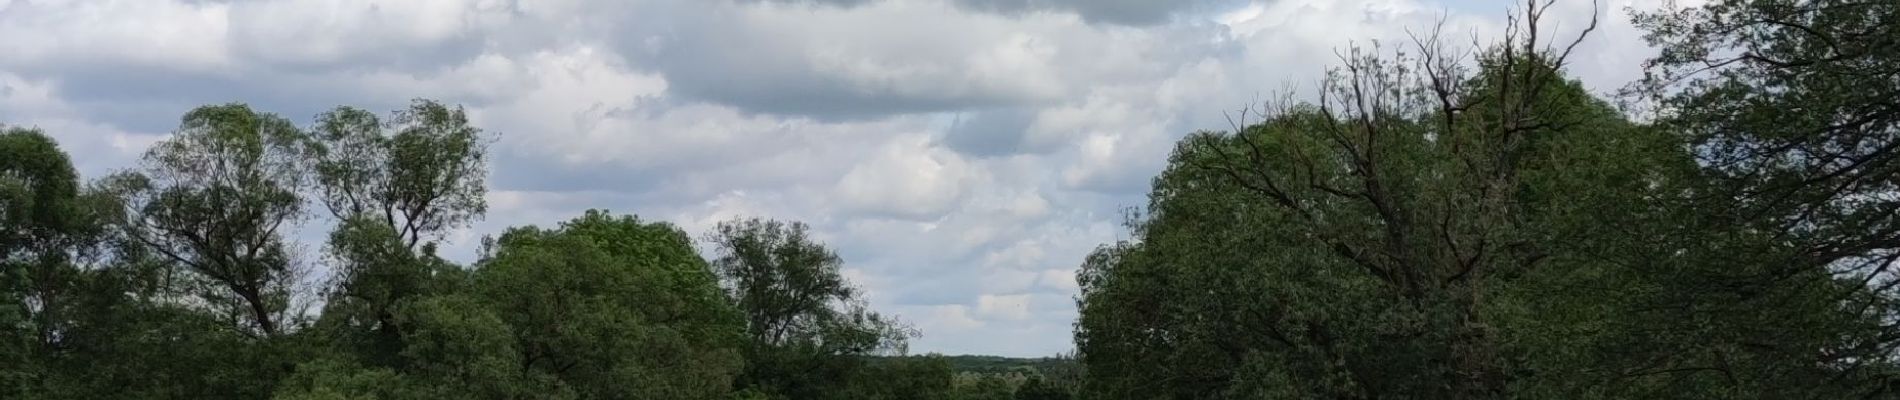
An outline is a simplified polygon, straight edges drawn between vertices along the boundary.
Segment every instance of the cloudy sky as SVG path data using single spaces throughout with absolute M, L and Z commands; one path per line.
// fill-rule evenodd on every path
M 1127 235 L 1120 227 L 1122 208 L 1139 205 L 1176 139 L 1194 130 L 1227 128 L 1222 112 L 1285 92 L 1309 92 L 1343 45 L 1397 42 L 1442 20 L 1449 36 L 1462 43 L 1499 33 L 1509 8 L 1521 0 L 256 0 L 0 0 L 0 124 L 38 126 L 59 140 L 88 178 L 129 166 L 144 148 L 173 131 L 184 111 L 203 104 L 241 102 L 308 124 L 317 113 L 340 104 L 393 111 L 417 96 L 463 104 L 481 128 L 496 133 L 487 219 L 453 238 L 449 256 L 472 259 L 474 238 L 512 225 L 553 223 L 594 207 L 674 222 L 696 234 L 721 219 L 753 215 L 806 221 L 847 260 L 847 274 L 867 291 L 872 304 L 923 329 L 912 351 L 1040 356 L 1070 349 L 1075 267 L 1091 248 Z M 1603 0 L 1604 26 L 1579 51 L 1571 72 L 1602 93 L 1637 77 L 1648 51 L 1623 10 L 1661 0 Z M 1571 33 L 1586 23 L 1592 6 L 1587 0 L 1561 0 L 1544 26 Z

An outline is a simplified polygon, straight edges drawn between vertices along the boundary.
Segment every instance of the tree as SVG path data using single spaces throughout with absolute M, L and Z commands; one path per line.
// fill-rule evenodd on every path
M 14 329 L 0 356 L 18 356 L 0 367 L 7 398 L 79 399 L 113 397 L 150 398 L 261 397 L 274 382 L 276 376 L 268 365 L 271 354 L 252 346 L 215 316 L 176 301 L 188 293 L 172 283 L 171 272 L 149 254 L 149 250 L 107 229 L 105 223 L 118 219 L 122 204 L 106 187 L 81 187 L 66 157 L 49 138 L 34 130 L 8 129 L 0 137 L 0 226 L 7 242 L 0 246 L 0 282 L 5 282 L 3 302 L 11 306 L 0 312 L 0 329 Z M 20 322 L 4 320 L 11 316 L 24 316 Z
M 529 382 L 555 382 L 553 387 L 571 391 L 580 398 L 655 398 L 708 399 L 724 397 L 741 365 L 739 347 L 744 329 L 737 315 L 721 294 L 715 275 L 696 253 L 687 234 L 666 223 L 647 223 L 631 216 L 616 217 L 604 211 L 591 211 L 554 229 L 515 227 L 500 237 L 476 270 L 473 295 L 492 310 L 513 335 L 522 371 Z
M 466 226 L 485 212 L 486 138 L 479 129 L 470 126 L 463 110 L 428 100 L 415 100 L 408 109 L 393 114 L 387 121 L 359 108 L 341 107 L 319 116 L 305 150 L 321 202 L 339 222 L 329 241 L 333 275 L 321 324 L 329 337 L 377 365 L 397 366 L 402 334 L 395 321 L 397 308 L 424 295 L 449 292 L 460 280 L 459 268 L 434 255 L 434 240 L 450 229 Z
M 1072 393 L 1065 389 L 1040 377 L 1031 377 L 1015 390 L 1014 400 L 1068 400 L 1072 398 Z
M 1014 389 L 1009 382 L 999 374 L 982 374 L 981 376 L 959 382 L 954 389 L 951 398 L 959 400 L 1008 400 L 1014 397 Z
M 1416 62 L 1349 59 L 1317 104 L 1270 109 L 1260 124 L 1183 139 L 1151 194 L 1148 208 L 1130 220 L 1135 239 L 1102 247 L 1083 266 L 1077 341 L 1088 369 L 1084 392 L 1092 398 L 1868 398 L 1886 395 L 1896 380 L 1892 327 L 1895 200 L 1889 160 L 1893 128 L 1882 105 L 1894 69 L 1881 68 L 1894 52 L 1861 51 L 1890 41 L 1840 46 L 1828 38 L 1891 36 L 1885 5 L 1839 2 L 1716 2 L 1704 8 L 1639 17 L 1666 48 L 1653 77 L 1635 90 L 1658 104 L 1655 125 L 1637 124 L 1561 77 L 1564 52 L 1535 52 L 1535 3 L 1517 35 L 1478 58 L 1475 74 L 1458 72 L 1461 62 L 1426 44 Z
M 750 360 L 741 383 L 778 397 L 806 399 L 819 398 L 841 390 L 834 386 L 847 380 L 859 361 L 855 358 L 886 350 L 902 351 L 906 339 L 913 334 L 909 328 L 867 309 L 852 286 L 840 274 L 841 259 L 823 245 L 810 239 L 807 225 L 755 219 L 721 222 L 708 237 L 717 256 L 711 263 L 745 319 L 749 341 L 746 359 Z
M 274 337 L 284 332 L 293 283 L 299 273 L 283 232 L 303 216 L 301 190 L 304 180 L 299 149 L 304 134 L 286 120 L 271 114 L 256 112 L 241 103 L 201 107 L 186 114 L 178 132 L 146 152 L 141 170 L 108 177 L 108 187 L 127 202 L 128 211 L 121 225 L 127 236 L 189 271 L 194 279 L 202 279 L 206 288 L 196 293 L 205 305 L 236 316 L 244 330 L 262 337 Z
M 934 355 L 883 357 L 870 360 L 854 372 L 845 395 L 835 398 L 873 400 L 952 400 L 954 372 L 944 356 Z
M 94 237 L 95 226 L 81 207 L 78 178 L 67 156 L 52 139 L 37 130 L 0 126 L 0 297 L 0 344 L 0 386 L 0 395 L 21 396 L 49 366 L 43 364 L 51 350 L 58 348 L 71 302 L 71 287 L 79 272 L 73 265 L 76 249 Z
M 1703 302 L 1678 301 L 1700 312 L 1676 317 L 1743 328 L 1695 338 L 1692 349 L 1707 355 L 1674 360 L 1666 367 L 1770 398 L 1871 398 L 1893 395 L 1900 376 L 1892 350 L 1900 341 L 1894 269 L 1900 257 L 1900 202 L 1900 118 L 1900 87 L 1893 85 L 1900 68 L 1900 6 L 1891 2 L 1836 0 L 1718 0 L 1699 7 L 1668 9 L 1635 17 L 1661 51 L 1644 80 L 1631 86 L 1633 96 L 1653 107 L 1658 125 L 1680 134 L 1709 182 L 1696 190 L 1703 227 L 1724 227 L 1730 234 L 1709 255 L 1724 267 L 1702 271 L 1704 283 L 1694 289 L 1726 294 Z M 1787 303 L 1807 304 L 1807 312 L 1774 312 Z M 1735 360 L 1786 360 L 1752 364 Z
M 335 400 L 419 398 L 403 392 L 402 377 L 387 369 L 364 370 L 357 366 L 342 364 L 336 361 L 325 360 L 300 365 L 297 372 L 286 379 L 272 398 L 279 400 Z
M 1496 398 L 1577 394 L 1543 392 L 1536 377 L 1575 377 L 1597 366 L 1562 357 L 1575 349 L 1560 336 L 1601 321 L 1573 318 L 1593 307 L 1596 294 L 1549 295 L 1560 284 L 1616 282 L 1608 278 L 1564 281 L 1572 275 L 1618 276 L 1594 249 L 1569 244 L 1574 235 L 1615 236 L 1591 219 L 1654 216 L 1646 202 L 1674 192 L 1686 165 L 1670 137 L 1634 124 L 1561 74 L 1573 43 L 1553 49 L 1537 37 L 1543 7 L 1533 3 L 1502 42 L 1467 61 L 1426 36 L 1413 52 L 1385 56 L 1354 50 L 1324 83 L 1317 102 L 1271 106 L 1242 112 L 1260 121 L 1228 133 L 1199 133 L 1182 140 L 1150 195 L 1150 205 L 1130 220 L 1134 240 L 1102 247 L 1083 264 L 1077 342 L 1087 371 L 1084 398 Z
M 373 365 L 401 368 L 403 361 L 400 355 L 406 346 L 398 312 L 411 303 L 430 296 L 458 293 L 468 285 L 468 274 L 459 267 L 426 252 L 415 252 L 405 246 L 397 230 L 380 220 L 358 217 L 342 221 L 331 235 L 329 245 L 332 256 L 333 285 L 318 325 L 318 332 L 323 338 Z
M 339 220 L 361 217 L 380 221 L 396 230 L 401 243 L 412 250 L 426 239 L 436 238 L 447 230 L 463 226 L 480 217 L 485 210 L 486 145 L 490 139 L 480 130 L 471 126 L 462 108 L 450 107 L 435 101 L 418 99 L 407 109 L 393 114 L 386 122 L 368 111 L 344 106 L 318 116 L 308 152 L 324 206 Z

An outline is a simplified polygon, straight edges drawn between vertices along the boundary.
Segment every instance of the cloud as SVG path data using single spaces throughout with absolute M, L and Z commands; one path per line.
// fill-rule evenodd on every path
M 227 17 L 231 50 L 238 56 L 281 68 L 326 68 L 347 69 L 354 65 L 369 65 L 417 68 L 438 66 L 444 62 L 452 63 L 480 55 L 483 48 L 483 38 L 477 34 L 487 25 L 500 25 L 511 19 L 513 11 L 506 3 L 493 1 L 419 0 L 392 2 L 361 0 L 292 0 L 282 1 L 229 3 Z
M 1051 13 L 1002 14 L 971 12 L 950 3 L 930 1 L 877 1 L 853 7 L 797 7 L 775 2 L 714 2 L 665 7 L 676 14 L 624 26 L 615 36 L 622 55 L 632 63 L 661 73 L 672 83 L 674 93 L 685 98 L 731 105 L 747 112 L 809 117 L 825 120 L 872 119 L 890 115 L 1043 105 L 1086 94 L 1081 92 L 1101 80 L 1165 76 L 1179 60 L 1196 58 L 1213 50 L 1205 39 L 1219 27 L 1208 24 L 1168 26 L 1145 29 L 1092 25 L 1068 15 Z
M 1079 292 L 1079 285 L 1076 280 L 1076 270 L 1072 269 L 1049 269 L 1042 272 L 1038 279 L 1038 285 L 1065 293 L 1075 293 Z
M 980 157 L 987 157 L 1014 154 L 1023 150 L 1021 137 L 1036 117 L 1034 110 L 1023 108 L 1004 108 L 991 110 L 983 110 L 970 113 L 957 113 L 954 117 L 952 126 L 946 134 L 946 144 L 952 149 L 962 153 Z
M 1029 303 L 1031 298 L 1027 295 L 1018 294 L 1016 295 L 982 295 L 977 298 L 977 311 L 979 315 L 1006 320 L 1024 320 L 1030 318 Z
M 889 144 L 868 160 L 855 166 L 843 176 L 834 193 L 843 205 L 854 210 L 870 214 L 929 220 L 939 217 L 962 201 L 969 187 L 979 182 L 977 171 L 957 154 L 937 147 L 924 136 L 912 135 L 903 137 Z
M 1064 91 L 1051 65 L 1058 53 L 1033 33 L 1011 30 L 1025 26 L 1001 17 L 960 13 L 941 4 L 882 2 L 854 8 L 827 8 L 798 12 L 767 6 L 726 6 L 710 1 L 698 8 L 686 8 L 661 32 L 649 27 L 631 27 L 622 46 L 635 61 L 664 73 L 680 96 L 731 105 L 746 111 L 834 119 L 870 118 L 900 113 L 931 112 L 983 106 L 1033 103 L 1057 98 Z M 1038 30 L 1072 28 L 1075 22 L 1050 21 Z
M 1205 9 L 1237 3 L 1234 1 L 1184 0 L 955 0 L 955 4 L 963 9 L 1009 15 L 1020 15 L 1028 13 L 1071 13 L 1091 22 L 1128 25 L 1150 25 L 1165 22 L 1181 13 L 1199 9 Z M 876 3 L 880 0 L 741 0 L 751 2 L 770 2 L 848 7 L 855 7 Z

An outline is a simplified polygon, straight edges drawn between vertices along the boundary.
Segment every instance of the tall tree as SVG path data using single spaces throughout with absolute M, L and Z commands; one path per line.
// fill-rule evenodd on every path
M 36 384 L 49 366 L 42 363 L 58 345 L 65 312 L 73 295 L 71 287 L 79 270 L 70 265 L 79 241 L 90 237 L 91 225 L 79 206 L 78 178 L 67 156 L 52 139 L 35 129 L 0 127 L 0 338 L 0 364 L 0 395 L 23 396 L 22 390 Z
M 115 397 L 154 399 L 263 396 L 276 381 L 267 357 L 211 314 L 177 301 L 184 292 L 167 277 L 173 275 L 147 254 L 149 250 L 106 229 L 106 222 L 116 220 L 122 204 L 99 186 L 80 188 L 65 154 L 48 138 L 34 130 L 7 129 L 0 136 L 0 222 L 6 234 L 6 257 L 0 257 L 0 283 L 5 283 L 0 319 L 23 317 L 20 321 L 0 321 L 8 339 L 0 356 L 20 356 L 0 366 L 0 380 L 7 380 L 0 398 L 75 399 Z
M 205 281 L 207 288 L 196 293 L 203 304 L 229 312 L 245 330 L 267 338 L 283 333 L 293 285 L 299 271 L 283 234 L 303 216 L 301 190 L 305 181 L 300 150 L 305 135 L 291 123 L 272 114 L 257 112 L 240 103 L 196 108 L 185 115 L 179 130 L 170 138 L 155 145 L 145 155 L 141 169 L 108 178 L 110 188 L 127 201 L 128 212 L 123 225 L 126 235 Z
M 1697 191 L 1706 227 L 1734 227 L 1726 248 L 1708 254 L 1725 268 L 1707 271 L 1701 291 L 1728 294 L 1717 301 L 1687 302 L 1703 313 L 1687 316 L 1714 322 L 1754 317 L 1738 329 L 1700 337 L 1695 348 L 1712 355 L 1681 360 L 1672 368 L 1782 398 L 1890 397 L 1900 390 L 1900 372 L 1893 349 L 1900 346 L 1899 280 L 1894 271 L 1900 252 L 1900 142 L 1900 20 L 1900 4 L 1886 1 L 1832 0 L 1716 0 L 1697 7 L 1671 8 L 1635 17 L 1661 52 L 1650 64 L 1647 77 L 1630 88 L 1653 109 L 1659 125 L 1681 134 L 1710 183 Z M 1792 299 L 1816 299 L 1808 313 L 1767 313 Z M 1734 360 L 1779 359 L 1787 362 L 1755 365 L 1739 364 Z
M 9 300 L 19 302 L 6 308 L 12 318 L 35 316 L 34 321 L 26 324 L 4 324 L 5 328 L 33 326 L 32 333 L 8 337 L 27 338 L 44 343 L 53 339 L 52 310 L 47 305 L 57 303 L 68 256 L 68 239 L 82 224 L 75 199 L 79 196 L 77 175 L 66 155 L 53 140 L 37 130 L 0 127 L 0 274 L 4 275 Z
M 1543 357 L 1563 350 L 1528 347 L 1524 331 L 1551 322 L 1546 315 L 1524 313 L 1527 287 L 1538 287 L 1551 271 L 1589 270 L 1556 238 L 1592 212 L 1667 189 L 1673 151 L 1668 138 L 1636 126 L 1561 74 L 1574 40 L 1553 47 L 1537 36 L 1544 6 L 1532 2 L 1503 41 L 1469 60 L 1457 57 L 1434 38 L 1421 38 L 1415 50 L 1386 56 L 1354 50 L 1324 83 L 1316 102 L 1268 106 L 1241 114 L 1260 121 L 1228 133 L 1199 133 L 1182 140 L 1151 193 L 1146 215 L 1131 220 L 1136 240 L 1104 247 L 1088 259 L 1078 277 L 1083 289 L 1077 339 L 1087 371 L 1084 398 L 1505 398 L 1529 394 L 1523 379 L 1539 368 L 1576 373 Z
M 415 100 L 410 107 L 383 119 L 359 108 L 341 107 L 318 116 L 306 153 L 321 202 L 339 222 L 328 243 L 333 274 L 321 323 L 330 336 L 379 364 L 393 366 L 403 345 L 395 311 L 404 304 L 429 294 L 443 292 L 455 286 L 460 275 L 455 266 L 434 255 L 434 241 L 448 230 L 466 226 L 485 212 L 487 136 L 470 125 L 464 110 L 429 100 Z
M 743 384 L 780 398 L 813 399 L 838 395 L 859 361 L 858 357 L 888 350 L 902 352 L 906 339 L 914 333 L 907 327 L 866 308 L 854 287 L 841 275 L 842 259 L 822 244 L 811 239 L 807 225 L 757 219 L 745 219 L 722 222 L 708 236 L 717 256 L 711 264 L 743 315 L 750 340 Z
M 434 101 L 417 99 L 407 109 L 395 113 L 385 120 L 359 108 L 341 107 L 319 116 L 313 131 L 309 154 L 323 203 L 338 220 L 361 217 L 381 221 L 396 230 L 400 242 L 410 248 L 481 217 L 486 208 L 486 147 L 490 139 L 470 124 L 464 110 Z

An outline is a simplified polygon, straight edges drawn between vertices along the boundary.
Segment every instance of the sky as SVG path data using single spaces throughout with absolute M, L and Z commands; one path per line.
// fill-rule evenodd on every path
M 1072 349 L 1076 268 L 1094 247 L 1126 238 L 1122 211 L 1146 204 L 1146 190 L 1178 138 L 1194 131 L 1229 129 L 1224 113 L 1269 99 L 1310 93 L 1346 45 L 1397 47 L 1438 24 L 1454 46 L 1498 36 L 1514 0 L 0 0 L 0 123 L 38 127 L 57 139 L 88 178 L 133 166 L 144 149 L 172 132 L 185 112 L 200 105 L 242 102 L 304 124 L 339 104 L 391 112 L 420 97 L 463 105 L 476 126 L 494 135 L 486 219 L 449 235 L 443 253 L 454 260 L 472 261 L 480 237 L 515 225 L 550 225 L 594 208 L 668 221 L 697 236 L 719 221 L 748 215 L 805 222 L 846 260 L 844 273 L 861 287 L 871 305 L 921 329 L 910 351 L 1043 357 Z M 1542 25 L 1555 35 L 1572 35 L 1587 24 L 1593 7 L 1604 17 L 1600 27 L 1577 51 L 1569 72 L 1594 90 L 1606 94 L 1641 76 L 1641 62 L 1651 54 L 1626 11 L 1654 7 L 1662 0 L 1560 0 Z M 300 235 L 308 252 L 320 252 L 323 225 L 314 222 Z

